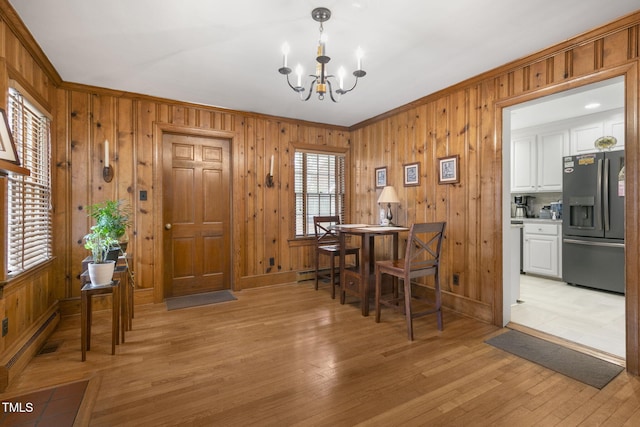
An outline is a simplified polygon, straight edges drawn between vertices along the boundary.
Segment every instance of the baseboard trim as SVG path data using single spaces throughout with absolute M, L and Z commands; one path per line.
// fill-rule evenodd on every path
M 57 302 L 44 314 L 35 323 L 30 329 L 26 331 L 22 339 L 17 342 L 6 351 L 5 351 L 0 360 L 0 392 L 4 392 L 13 379 L 21 372 L 35 355 L 52 333 L 59 322 L 60 318 L 60 314 Z

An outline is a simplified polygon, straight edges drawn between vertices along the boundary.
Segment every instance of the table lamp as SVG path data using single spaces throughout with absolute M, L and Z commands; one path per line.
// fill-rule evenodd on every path
M 382 204 L 387 203 L 387 210 L 386 219 L 382 219 L 381 225 L 392 225 L 392 220 L 393 216 L 391 210 L 391 203 L 400 203 L 398 196 L 393 186 L 385 186 L 382 191 L 379 197 L 377 203 Z

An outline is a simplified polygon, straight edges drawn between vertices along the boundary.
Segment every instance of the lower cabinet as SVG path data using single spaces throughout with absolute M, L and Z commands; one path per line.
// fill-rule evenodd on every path
M 562 251 L 560 250 L 561 240 L 561 224 L 541 223 L 525 223 L 523 235 L 523 270 L 527 273 L 531 273 L 558 278 L 562 277 L 561 265 L 562 265 L 561 259 Z

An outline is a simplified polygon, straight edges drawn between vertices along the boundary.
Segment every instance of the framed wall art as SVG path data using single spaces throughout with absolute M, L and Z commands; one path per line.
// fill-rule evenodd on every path
M 459 183 L 459 155 L 454 155 L 440 158 L 438 160 L 439 179 L 438 180 L 439 184 L 444 184 Z
M 0 160 L 4 160 L 19 166 L 20 162 L 18 156 L 15 143 L 10 130 L 7 116 L 5 110 L 0 108 L 0 115 L 2 116 L 0 119 Z
M 375 187 L 378 188 L 383 188 L 388 185 L 387 184 L 387 168 L 385 167 L 380 167 L 375 169 Z
M 416 163 L 403 164 L 404 170 L 404 187 L 413 186 L 418 186 L 420 179 L 420 165 L 417 161 Z

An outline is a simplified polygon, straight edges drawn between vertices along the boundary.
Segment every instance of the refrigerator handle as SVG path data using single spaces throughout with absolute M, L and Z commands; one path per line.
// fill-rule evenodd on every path
M 604 223 L 605 231 L 610 231 L 610 224 L 609 201 L 609 173 L 610 161 L 607 157 L 604 161 L 604 169 L 603 180 L 604 180 L 602 188 L 603 188 L 603 203 L 604 219 Z
M 598 158 L 597 169 L 597 177 L 596 198 L 594 210 L 595 222 L 595 226 L 596 230 L 602 230 L 603 223 L 602 222 L 602 199 L 602 193 L 603 185 L 602 187 L 603 167 L 603 160 Z

